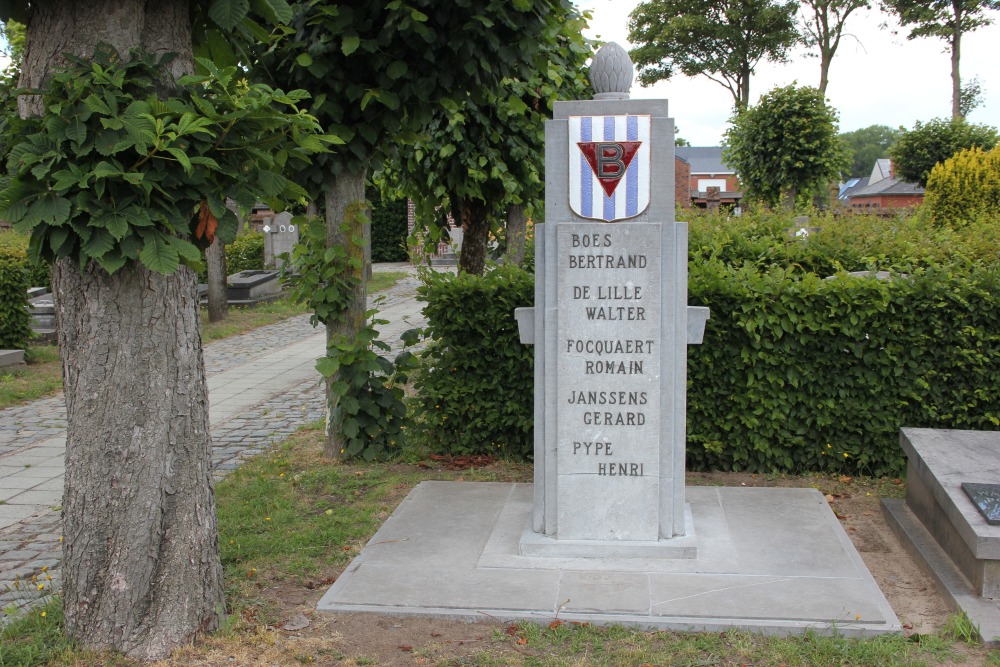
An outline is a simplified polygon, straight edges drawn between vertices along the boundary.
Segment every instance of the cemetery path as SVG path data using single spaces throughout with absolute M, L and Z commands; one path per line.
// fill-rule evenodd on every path
M 325 331 L 311 326 L 308 315 L 301 315 L 244 334 L 204 345 L 204 355 L 209 393 L 213 464 L 216 480 L 255 455 L 284 440 L 294 429 L 324 418 L 323 385 L 313 365 L 325 350 Z M 0 411 L 0 610 L 23 607 L 59 589 L 59 564 L 61 560 L 61 513 L 66 435 L 65 401 L 61 395 Z M 380 316 L 390 322 L 380 328 L 381 339 L 391 344 L 394 353 L 401 349 L 400 335 L 406 330 L 424 324 L 420 305 L 415 298 L 418 284 L 416 269 L 408 264 L 375 265 L 374 271 L 407 270 L 408 276 L 378 296 Z

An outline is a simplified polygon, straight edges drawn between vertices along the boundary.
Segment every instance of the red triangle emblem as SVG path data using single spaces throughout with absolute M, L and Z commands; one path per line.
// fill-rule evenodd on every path
M 642 143 L 638 141 L 619 141 L 617 142 L 578 142 L 579 147 L 602 187 L 606 195 L 610 197 L 623 177 Z

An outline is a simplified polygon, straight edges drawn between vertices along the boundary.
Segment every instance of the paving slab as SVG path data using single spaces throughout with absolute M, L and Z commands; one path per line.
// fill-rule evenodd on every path
M 816 632 L 856 637 L 901 632 L 900 623 L 822 495 L 813 489 L 689 487 L 686 493 L 697 546 L 695 558 L 588 558 L 523 556 L 519 545 L 522 533 L 532 519 L 532 484 L 422 482 L 406 498 L 318 603 L 323 612 L 372 612 L 398 616 L 425 615 L 473 620 L 488 617 L 546 622 L 555 619 L 603 624 L 610 623 L 674 630 L 720 630 L 733 627 L 774 634 Z

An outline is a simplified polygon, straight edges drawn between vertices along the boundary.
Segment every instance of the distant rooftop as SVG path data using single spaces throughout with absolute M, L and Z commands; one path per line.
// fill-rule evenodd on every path
M 736 172 L 722 161 L 722 147 L 699 147 L 677 146 L 675 150 L 675 155 L 691 165 L 691 174 L 731 174 Z

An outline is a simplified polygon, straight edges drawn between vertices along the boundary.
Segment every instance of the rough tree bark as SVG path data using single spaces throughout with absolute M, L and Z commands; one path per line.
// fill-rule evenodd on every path
M 325 201 L 324 205 L 328 247 L 343 246 L 351 259 L 357 260 L 358 267 L 352 270 L 352 274 L 356 281 L 349 305 L 341 322 L 327 323 L 327 343 L 343 336 L 354 337 L 365 324 L 365 314 L 367 309 L 366 292 L 366 271 L 370 269 L 370 261 L 365 260 L 365 246 L 370 247 L 370 243 L 359 246 L 352 240 L 356 238 L 364 238 L 369 225 L 364 222 L 368 217 L 365 207 L 365 171 L 358 174 L 343 173 L 339 175 L 328 174 L 324 185 Z M 330 458 L 340 455 L 344 447 L 344 439 L 332 427 L 332 415 L 335 405 L 329 386 L 338 378 L 335 374 L 327 382 L 328 411 L 324 456 Z
M 459 271 L 474 275 L 482 275 L 485 269 L 486 250 L 489 233 L 489 224 L 486 206 L 482 203 L 474 200 L 456 199 L 453 205 L 453 212 L 460 222 L 463 229 L 462 245 L 459 263 Z
M 527 228 L 527 218 L 524 206 L 512 204 L 508 208 L 506 232 L 507 240 L 506 255 L 508 264 L 519 265 L 524 261 Z
M 159 275 L 135 265 L 109 275 L 93 262 L 82 268 L 67 258 L 54 265 L 53 280 L 68 418 L 63 524 L 64 535 L 63 598 L 66 632 L 88 648 L 117 650 L 139 659 L 164 658 L 171 649 L 189 642 L 197 633 L 214 630 L 225 607 L 211 475 L 207 399 L 194 273 L 184 267 L 172 276 Z M 39 87 L 52 69 L 64 64 L 63 52 L 90 58 L 98 41 L 110 43 L 123 53 L 135 47 L 178 54 L 170 73 L 175 77 L 192 69 L 189 0 L 53 0 L 32 4 L 21 85 Z M 21 114 L 41 114 L 40 99 L 24 97 L 19 102 Z
M 207 289 L 208 315 L 210 323 L 225 320 L 228 314 L 227 277 L 225 247 L 217 237 L 205 251 L 207 275 Z

